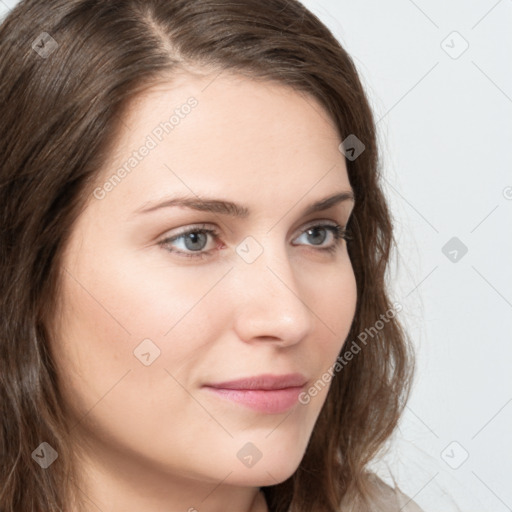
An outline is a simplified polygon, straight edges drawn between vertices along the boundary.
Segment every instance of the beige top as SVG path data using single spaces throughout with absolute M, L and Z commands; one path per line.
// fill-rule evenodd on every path
M 413 500 L 401 492 L 399 489 L 393 488 L 388 485 L 376 476 L 373 481 L 374 485 L 375 496 L 371 508 L 368 512 L 424 512 Z
M 424 512 L 412 499 L 408 497 L 399 490 L 392 488 L 376 476 L 372 481 L 373 487 L 373 497 L 370 508 L 360 504 L 349 507 L 341 505 L 340 512 Z M 268 510 L 262 490 L 258 495 L 255 510 L 268 512 Z

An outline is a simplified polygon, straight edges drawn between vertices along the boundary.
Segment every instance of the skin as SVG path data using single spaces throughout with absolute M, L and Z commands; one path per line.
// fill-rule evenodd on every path
M 346 225 L 354 204 L 350 199 L 310 215 L 302 214 L 307 206 L 336 192 L 351 191 L 338 132 L 322 106 L 313 98 L 279 84 L 224 73 L 219 76 L 181 75 L 168 83 L 153 87 L 131 104 L 115 146 L 97 179 L 100 187 L 125 162 L 160 122 L 193 95 L 199 104 L 120 182 L 100 200 L 92 195 L 76 223 L 63 253 L 61 287 L 52 348 L 72 425 L 74 442 L 81 459 L 80 497 L 87 501 L 88 510 L 117 511 L 191 511 L 212 512 L 230 510 L 258 512 L 268 510 L 259 487 L 285 481 L 298 467 L 327 394 L 328 385 L 306 405 L 298 403 L 285 413 L 265 414 L 216 396 L 202 385 L 262 374 L 303 373 L 311 386 L 333 364 L 347 336 L 354 314 L 357 294 L 355 280 L 345 241 L 341 239 L 332 254 L 319 248 L 336 245 L 329 229 L 312 236 L 305 231 L 313 224 Z M 251 210 L 245 219 L 175 206 L 144 213 L 136 212 L 175 195 L 210 197 L 236 202 Z M 191 253 L 183 238 L 166 245 L 160 242 L 197 223 L 217 230 L 218 240 L 209 235 L 202 251 L 211 254 L 204 258 L 187 258 L 168 249 Z M 151 339 L 161 354 L 146 367 L 133 353 L 144 339 Z M 264 251 L 250 264 L 235 249 L 250 235 Z M 247 468 L 236 455 L 249 442 L 261 452 L 261 460 Z

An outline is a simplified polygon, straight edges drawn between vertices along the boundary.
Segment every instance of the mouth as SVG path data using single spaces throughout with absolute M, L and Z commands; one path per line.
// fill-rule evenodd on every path
M 286 412 L 290 409 L 297 403 L 299 395 L 305 386 L 307 380 L 302 374 L 274 375 L 266 374 L 253 377 L 245 378 L 224 382 L 204 385 L 203 388 L 220 398 L 226 400 L 239 404 L 262 413 L 271 414 L 277 414 Z

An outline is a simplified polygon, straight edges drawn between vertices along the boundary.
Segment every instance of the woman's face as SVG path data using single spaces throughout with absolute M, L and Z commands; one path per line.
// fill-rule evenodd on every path
M 334 225 L 345 227 L 352 209 L 351 189 L 337 131 L 325 111 L 314 99 L 277 84 L 225 74 L 200 79 L 185 75 L 167 86 L 154 87 L 135 102 L 123 121 L 122 132 L 72 233 L 63 255 L 60 306 L 52 348 L 68 408 L 72 415 L 77 446 L 99 474 L 116 472 L 119 478 L 165 475 L 169 482 L 178 477 L 185 489 L 187 482 L 253 487 L 276 484 L 290 476 L 299 465 L 329 388 L 321 378 L 334 362 L 349 331 L 355 310 L 356 284 L 345 240 L 336 241 Z M 315 384 L 322 390 L 304 405 L 296 399 Z M 308 212 L 315 204 L 340 193 L 340 200 Z

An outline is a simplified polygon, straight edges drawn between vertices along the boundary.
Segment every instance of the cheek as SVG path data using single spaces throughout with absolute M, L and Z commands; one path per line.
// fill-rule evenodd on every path
M 336 377 L 337 371 L 334 367 L 338 357 L 341 352 L 349 334 L 355 314 L 357 301 L 357 285 L 352 266 L 347 257 L 341 270 L 338 268 L 316 281 L 313 287 L 311 306 L 312 313 L 318 320 L 318 330 L 317 335 L 313 336 L 308 351 L 310 361 L 315 361 L 314 367 L 316 368 L 315 376 L 310 386 L 301 397 L 300 402 L 314 411 L 315 420 Z M 323 286 L 318 286 L 320 281 Z
M 196 438 L 209 418 L 187 392 L 186 369 L 200 358 L 200 345 L 189 336 L 194 311 L 193 307 L 199 300 L 202 287 L 184 299 L 177 290 L 156 281 L 149 281 L 136 274 L 121 280 L 122 267 L 108 269 L 103 266 L 103 274 L 79 273 L 75 267 L 76 276 L 64 278 L 62 289 L 63 298 L 59 324 L 52 345 L 52 354 L 59 372 L 60 382 L 73 430 L 82 439 L 92 440 L 104 448 L 113 446 L 155 461 L 161 460 L 182 467 L 183 463 L 175 453 L 179 453 L 174 443 L 181 438 L 186 437 L 185 446 L 193 446 L 193 440 L 187 438 L 187 431 Z M 163 335 L 175 325 L 168 336 Z M 189 424 L 197 426 L 197 433 Z M 181 373 L 175 369 L 185 367 Z
M 158 345 L 157 340 L 165 343 L 171 337 L 176 327 L 186 318 L 195 314 L 195 308 L 223 275 L 223 269 L 172 267 L 165 264 L 165 259 L 155 252 L 156 257 L 143 257 L 136 251 L 122 250 L 113 245 L 105 247 L 102 253 L 86 254 L 64 275 L 65 287 L 63 292 L 66 309 L 63 316 L 70 321 L 81 325 L 70 326 L 69 330 L 79 332 L 82 339 L 89 337 L 91 343 L 98 342 L 96 349 L 105 354 L 110 351 L 114 359 L 130 353 L 145 339 L 151 339 Z M 211 318 L 204 319 L 198 326 L 202 326 L 216 317 L 212 313 Z M 191 344 L 176 347 L 178 354 L 182 347 L 185 351 Z
M 317 318 L 321 327 L 331 335 L 324 338 L 326 342 L 326 348 L 331 355 L 341 349 L 350 329 L 355 314 L 357 299 L 357 288 L 355 276 L 348 255 L 344 254 L 340 265 L 328 269 L 323 273 L 311 279 L 307 285 L 310 292 L 309 306 L 313 315 Z
M 219 337 L 225 316 L 217 314 L 223 306 L 217 300 L 206 300 L 208 293 L 224 273 L 223 269 L 206 271 L 162 268 L 161 264 L 144 263 L 126 255 L 122 258 L 113 251 L 106 251 L 100 255 L 86 254 L 80 261 L 68 260 L 62 279 L 62 306 L 54 332 L 52 351 L 74 424 L 84 416 L 100 418 L 111 431 L 118 429 L 133 437 L 159 429 L 162 411 L 183 410 L 190 402 L 190 398 L 172 376 L 188 387 L 187 377 L 194 374 L 194 366 L 204 358 L 204 352 L 214 339 Z

